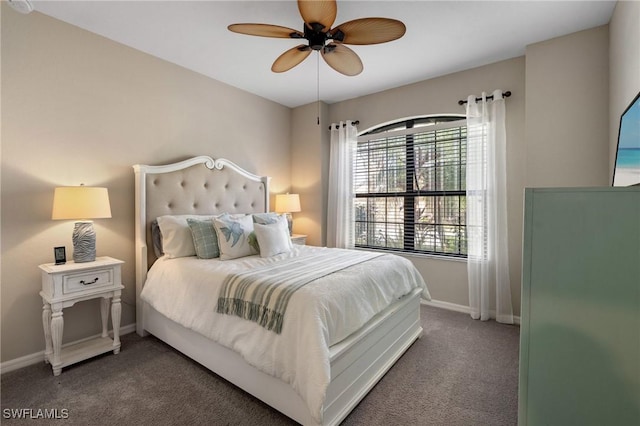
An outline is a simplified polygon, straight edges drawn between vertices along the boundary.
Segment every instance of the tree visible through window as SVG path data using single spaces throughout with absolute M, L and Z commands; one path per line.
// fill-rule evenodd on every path
M 465 192 L 466 136 L 466 124 L 463 118 L 447 116 L 414 118 L 379 127 L 364 134 L 359 137 L 354 167 L 355 217 L 355 247 L 383 249 L 464 257 L 467 251 L 465 222 L 466 202 Z

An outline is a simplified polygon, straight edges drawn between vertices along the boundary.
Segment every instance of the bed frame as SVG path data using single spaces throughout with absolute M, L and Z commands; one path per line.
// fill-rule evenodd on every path
M 150 225 L 156 217 L 168 214 L 256 213 L 269 211 L 269 177 L 263 177 L 247 172 L 228 160 L 200 156 L 172 164 L 159 166 L 133 165 L 135 175 L 136 315 L 137 333 L 142 336 L 150 333 L 267 404 L 303 425 L 317 425 L 301 397 L 286 383 L 247 364 L 240 355 L 166 318 L 140 299 L 148 269 L 156 259 L 151 238 Z M 422 333 L 420 322 L 420 290 L 416 290 L 379 314 L 357 332 L 330 348 L 331 381 L 325 399 L 322 425 L 335 425 L 340 423 Z

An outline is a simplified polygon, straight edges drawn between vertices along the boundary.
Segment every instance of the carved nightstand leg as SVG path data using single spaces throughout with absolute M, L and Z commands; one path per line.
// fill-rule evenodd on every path
M 111 309 L 113 332 L 113 344 L 114 348 L 113 353 L 118 354 L 120 350 L 120 344 L 119 332 L 121 317 L 121 306 L 120 291 L 116 291 L 114 294 L 111 305 Z
M 102 328 L 102 332 L 101 337 L 108 337 L 108 333 L 107 329 L 109 310 L 110 299 L 108 298 L 102 298 L 101 301 L 101 312 Z
M 61 306 L 54 306 L 53 309 L 51 321 L 51 334 L 53 350 L 53 361 L 51 362 L 53 369 L 54 376 L 60 375 L 62 368 L 58 366 L 61 364 L 60 355 L 64 324 L 62 308 Z
M 52 348 L 51 325 L 51 308 L 50 304 L 45 301 L 43 303 L 43 310 L 42 317 L 43 325 L 45 340 L 45 345 L 44 362 L 48 364 L 53 352 Z

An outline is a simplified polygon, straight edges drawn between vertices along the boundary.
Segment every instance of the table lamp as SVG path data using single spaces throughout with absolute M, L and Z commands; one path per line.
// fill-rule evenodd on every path
M 106 218 L 112 218 L 107 188 L 95 187 L 89 187 L 82 185 L 73 187 L 61 187 L 55 188 L 52 215 L 53 220 L 75 219 L 76 221 L 72 237 L 74 250 L 73 258 L 76 263 L 91 262 L 95 260 L 96 248 L 96 236 L 91 219 Z
M 286 215 L 290 235 L 292 235 L 292 217 L 291 213 L 296 212 L 300 212 L 300 202 L 298 194 L 290 194 L 280 194 L 276 195 L 275 206 L 275 211 L 278 213 L 285 213 Z

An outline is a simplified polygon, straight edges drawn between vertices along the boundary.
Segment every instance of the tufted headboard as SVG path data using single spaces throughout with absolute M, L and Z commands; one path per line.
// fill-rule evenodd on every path
M 136 290 L 137 312 L 142 312 L 139 296 L 145 282 L 148 269 L 156 260 L 150 231 L 152 221 L 161 215 L 236 213 L 256 213 L 269 211 L 269 177 L 255 175 L 224 159 L 215 160 L 207 156 L 199 156 L 173 164 L 154 166 L 137 164 L 133 166 L 135 174 L 135 204 Z

